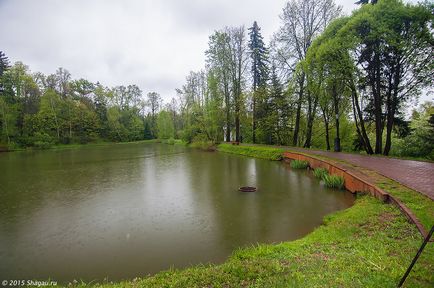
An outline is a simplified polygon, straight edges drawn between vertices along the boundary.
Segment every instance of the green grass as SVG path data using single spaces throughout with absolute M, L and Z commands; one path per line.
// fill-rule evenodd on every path
M 122 145 L 135 144 L 152 143 L 156 143 L 160 141 L 156 139 L 151 139 L 153 140 L 145 140 L 126 142 L 101 142 L 82 144 L 59 144 L 51 146 L 49 149 L 59 150 L 72 149 L 80 149 L 86 147 L 108 146 L 113 145 Z
M 328 175 L 328 170 L 324 168 L 317 168 L 313 170 L 313 173 L 315 177 L 321 180 L 323 180 L 323 179 L 325 175 Z
M 144 140 L 125 142 L 108 142 L 104 141 L 92 142 L 85 144 L 79 144 L 75 143 L 71 144 L 57 144 L 44 147 L 18 147 L 10 151 L 16 151 L 37 150 L 43 149 L 56 150 L 78 149 L 79 149 L 87 147 L 94 147 L 103 146 L 118 145 L 133 144 L 154 143 L 161 142 L 160 140 L 156 139 L 153 139 L 149 140 Z
M 284 150 L 279 148 L 275 148 L 263 146 L 247 146 L 239 145 L 225 144 L 221 144 L 217 146 L 217 150 L 221 152 L 236 154 L 245 156 L 258 158 L 277 161 L 283 159 L 282 154 Z
M 305 237 L 299 240 L 272 245 L 263 244 L 237 250 L 227 261 L 220 265 L 199 265 L 183 270 L 172 269 L 145 278 L 111 284 L 112 283 L 93 284 L 100 287 L 395 287 L 421 244 L 421 240 L 415 227 L 406 221 L 398 209 L 391 205 L 384 204 L 372 197 L 366 196 L 358 198 L 353 207 L 326 217 L 323 225 Z M 406 282 L 406 287 L 433 287 L 434 281 L 434 245 L 427 245 L 426 249 L 419 259 Z M 76 283 L 75 287 L 85 287 L 84 283 Z
M 434 201 L 425 196 L 390 179 L 384 177 L 376 183 L 380 188 L 386 191 L 400 200 L 411 210 L 420 221 L 428 232 L 434 224 Z
M 323 176 L 323 179 L 326 187 L 333 188 L 343 189 L 344 187 L 344 178 L 340 176 L 336 175 L 329 175 L 327 174 Z

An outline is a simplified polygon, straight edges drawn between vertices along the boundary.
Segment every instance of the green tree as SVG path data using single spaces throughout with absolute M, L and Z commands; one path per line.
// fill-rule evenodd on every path
M 243 101 L 242 92 L 243 79 L 247 61 L 246 48 L 245 32 L 244 25 L 240 27 L 232 28 L 229 30 L 230 36 L 231 58 L 232 59 L 230 73 L 232 77 L 232 94 L 234 107 L 235 129 L 235 141 L 240 142 L 240 121 L 242 106 L 244 105 Z
M 226 31 L 217 31 L 212 35 L 210 36 L 208 45 L 209 47 L 206 52 L 208 69 L 212 69 L 215 76 L 219 83 L 219 89 L 222 91 L 224 102 L 223 102 L 225 114 L 225 141 L 229 142 L 231 139 L 231 127 L 232 129 L 231 121 L 232 117 L 231 84 L 231 74 L 230 76 L 232 58 L 231 53 L 230 39 L 231 38 L 227 28 Z
M 55 91 L 51 89 L 47 89 L 41 98 L 40 108 L 38 112 L 37 118 L 38 122 L 34 130 L 29 133 L 32 135 L 37 132 L 42 131 L 54 137 L 59 143 L 61 136 L 61 128 L 64 124 L 64 119 L 62 116 L 62 100 L 59 94 Z
M 403 139 L 399 139 L 397 147 L 393 150 L 393 154 L 400 156 L 423 157 L 434 160 L 434 104 L 432 101 L 428 101 L 421 105 L 419 109 L 413 111 L 410 125 L 411 133 Z
M 432 5 L 415 5 L 405 4 L 397 0 L 383 0 L 374 5 L 365 5 L 355 12 L 351 19 L 339 33 L 344 39 L 342 43 L 349 45 L 350 51 L 358 68 L 360 93 L 368 102 L 366 109 L 372 117 L 375 124 L 375 153 L 388 155 L 390 151 L 394 121 L 408 100 L 420 94 L 423 88 L 432 86 L 431 72 L 434 66 L 433 53 L 433 37 L 431 27 L 433 22 Z M 383 151 L 383 130 L 386 130 L 386 140 Z
M 289 115 L 291 111 L 289 106 L 288 99 L 283 91 L 283 87 L 277 74 L 276 68 L 273 64 L 271 74 L 270 93 L 270 109 L 269 113 L 272 124 L 270 131 L 272 131 L 273 140 L 272 143 L 280 145 L 289 144 L 289 136 L 287 127 L 289 120 Z
M 161 95 L 155 92 L 151 92 L 147 94 L 147 104 L 150 109 L 151 121 L 151 129 L 153 137 L 154 138 L 158 137 L 157 136 L 157 115 L 160 108 L 162 104 L 162 100 Z
M 299 138 L 302 116 L 302 109 L 306 94 L 313 96 L 306 89 L 307 82 L 305 73 L 303 69 L 297 69 L 298 64 L 305 59 L 308 49 L 316 37 L 321 34 L 331 21 L 340 15 L 341 11 L 341 7 L 336 5 L 333 0 L 291 0 L 286 3 L 281 16 L 282 24 L 278 32 L 275 36 L 275 45 L 274 49 L 276 53 L 275 57 L 278 62 L 282 63 L 280 66 L 286 75 L 292 76 L 296 89 L 292 89 L 297 92 L 296 107 L 296 112 L 293 135 L 293 145 L 295 146 L 302 142 Z M 308 98 L 311 104 L 310 116 L 309 121 L 312 122 L 314 118 L 312 115 L 315 111 L 312 104 L 316 101 Z M 313 123 L 307 123 L 310 127 Z
M 263 37 L 260 31 L 260 27 L 258 25 L 255 20 L 253 24 L 249 29 L 250 40 L 248 44 L 250 49 L 249 51 L 251 59 L 251 71 L 253 80 L 253 84 L 252 89 L 253 89 L 252 100 L 252 139 L 253 143 L 256 143 L 257 110 L 257 98 L 261 96 L 261 91 L 264 92 L 264 88 L 266 84 L 268 77 L 268 52 L 263 40 Z
M 175 132 L 172 118 L 170 112 L 166 110 L 161 110 L 158 115 L 157 122 L 157 128 L 158 134 L 157 134 L 159 139 L 167 139 L 174 138 L 174 132 Z
M 8 58 L 3 51 L 0 51 L 0 78 L 6 70 L 10 67 L 9 59 Z

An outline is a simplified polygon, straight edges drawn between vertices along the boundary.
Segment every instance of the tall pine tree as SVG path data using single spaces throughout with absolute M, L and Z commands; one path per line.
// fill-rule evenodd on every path
M 354 3 L 355 4 L 360 5 L 369 4 L 369 0 L 360 0 Z M 371 4 L 376 4 L 378 0 L 371 0 Z
M 262 92 L 265 93 L 265 88 L 267 79 L 268 69 L 268 53 L 264 43 L 263 38 L 261 34 L 260 28 L 255 20 L 252 27 L 249 28 L 249 35 L 250 37 L 249 46 L 252 63 L 251 71 L 253 76 L 253 91 L 252 108 L 253 118 L 252 123 L 253 127 L 252 136 L 253 143 L 256 143 L 257 112 L 257 102 L 258 94 Z
M 9 60 L 8 58 L 3 51 L 0 51 L 0 77 L 1 77 L 6 69 L 10 66 L 9 64 Z

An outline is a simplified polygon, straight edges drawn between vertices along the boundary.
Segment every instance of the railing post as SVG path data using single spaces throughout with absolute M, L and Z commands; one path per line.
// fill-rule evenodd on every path
M 416 262 L 423 251 L 426 245 L 429 241 L 434 231 L 434 227 L 433 225 L 429 233 L 424 240 L 416 255 L 413 259 L 413 260 L 398 285 L 398 287 L 402 287 L 402 286 L 405 281 L 407 277 L 411 271 Z

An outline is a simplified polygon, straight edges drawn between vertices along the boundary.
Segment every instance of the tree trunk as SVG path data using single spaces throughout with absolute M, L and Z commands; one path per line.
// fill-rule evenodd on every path
M 374 57 L 375 73 L 374 71 L 375 76 L 372 82 L 372 86 L 374 99 L 374 109 L 376 137 L 375 154 L 382 154 L 382 134 L 383 128 L 381 100 L 381 84 L 380 79 L 381 75 L 380 66 L 380 60 L 377 52 Z
M 235 110 L 235 124 L 236 134 L 236 138 L 235 140 L 236 142 L 240 142 L 240 119 L 239 115 L 240 109 L 237 104 L 237 106 Z
M 315 118 L 318 100 L 318 97 L 314 97 L 313 104 L 312 106 L 312 101 L 311 96 L 309 90 L 308 92 L 308 116 L 307 123 L 306 140 L 304 146 L 306 148 L 310 148 L 311 146 L 312 133 L 313 127 L 313 123 Z
M 229 90 L 227 86 L 227 83 L 224 84 L 225 96 L 226 114 L 226 142 L 230 142 L 231 141 L 230 136 L 231 129 L 230 122 L 230 111 L 229 94 Z
M 390 111 L 390 112 L 388 111 L 387 119 L 386 134 L 386 141 L 383 154 L 387 156 L 389 154 L 391 147 L 391 137 L 394 121 L 394 117 L 393 115 L 394 113 Z
M 339 100 L 337 94 L 336 88 L 336 84 L 334 84 L 333 87 L 333 95 L 335 118 L 336 133 L 336 137 L 334 141 L 334 150 L 335 152 L 339 152 L 341 151 L 340 138 L 340 130 L 339 111 Z
M 353 79 L 351 79 L 350 84 L 350 88 L 352 91 L 353 103 L 355 107 L 355 112 L 353 109 L 353 113 L 355 113 L 355 118 L 358 118 L 363 142 L 365 151 L 367 152 L 367 154 L 371 155 L 373 154 L 373 150 L 368 136 L 366 130 L 364 121 L 361 109 L 359 103 L 357 91 L 354 83 Z
M 367 151 L 366 148 L 366 144 L 359 127 L 359 125 L 357 117 L 355 105 L 355 101 L 354 94 L 352 96 L 352 107 L 354 120 L 356 128 L 357 136 L 358 134 L 359 141 L 361 141 L 364 149 Z
M 329 151 L 331 150 L 330 144 L 329 129 L 329 125 L 328 120 L 326 123 L 325 121 L 326 136 L 325 134 L 326 140 L 326 150 Z
M 400 59 L 398 56 L 396 69 L 393 70 L 393 86 L 391 90 L 393 90 L 393 95 L 392 92 L 388 99 L 388 103 L 387 116 L 386 137 L 386 141 L 383 154 L 387 156 L 390 152 L 392 141 L 391 139 L 397 103 L 398 101 L 398 92 L 400 81 L 401 68 Z M 392 82 L 390 82 L 390 86 L 392 86 Z
M 326 108 L 322 107 L 321 106 L 325 128 L 325 134 L 327 150 L 328 152 L 331 148 L 330 147 L 329 128 L 329 120 L 326 113 Z
M 252 141 L 255 145 L 256 141 L 256 94 L 255 96 L 256 92 L 257 91 L 253 91 L 252 108 Z
M 299 88 L 299 93 L 297 103 L 296 119 L 295 123 L 293 141 L 293 146 L 297 146 L 298 144 L 299 130 L 301 113 L 301 109 L 303 96 L 304 90 L 304 81 L 305 75 L 306 74 L 302 73 L 299 83 L 300 87 Z
M 230 142 L 231 141 L 230 136 L 231 129 L 230 122 L 230 116 L 229 107 L 227 107 L 226 110 L 226 142 Z
M 241 87 L 242 67 L 242 55 L 237 55 L 239 56 L 238 61 L 238 68 L 236 80 L 236 89 L 235 110 L 235 118 L 236 138 L 236 142 L 240 142 L 240 112 L 241 92 Z

